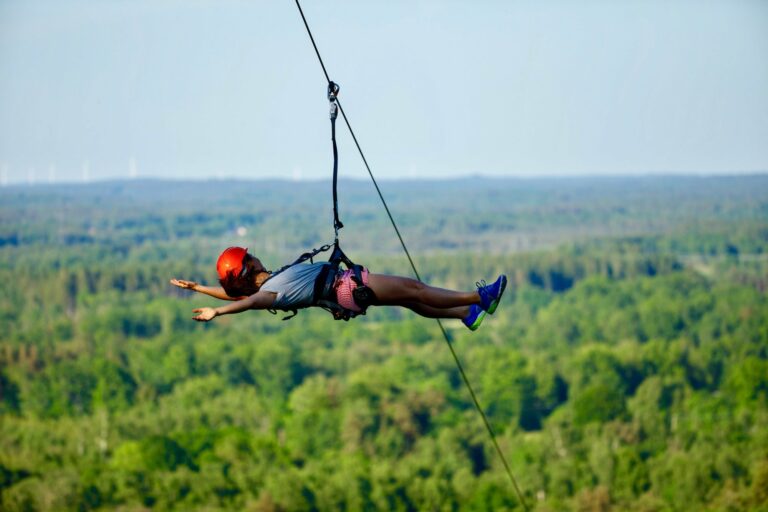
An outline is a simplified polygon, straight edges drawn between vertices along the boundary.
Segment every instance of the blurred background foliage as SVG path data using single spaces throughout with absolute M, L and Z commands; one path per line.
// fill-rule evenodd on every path
M 44 510 L 521 510 L 434 322 L 397 309 L 379 308 L 350 323 L 334 322 L 326 312 L 307 310 L 288 323 L 261 311 L 220 318 L 206 325 L 191 321 L 191 308 L 216 302 L 171 287 L 171 276 L 213 283 L 215 255 L 227 245 L 246 245 L 272 269 L 332 236 L 328 182 L 132 182 L 0 188 L 0 508 L 11 511 Z M 448 330 L 529 503 L 538 511 L 768 510 L 768 176 L 728 178 L 608 178 L 384 182 L 384 191 L 425 280 L 439 286 L 468 289 L 477 281 L 507 272 L 511 283 L 500 310 L 474 334 L 449 321 Z M 367 183 L 341 182 L 342 239 L 348 254 L 377 272 L 409 275 L 409 267 Z

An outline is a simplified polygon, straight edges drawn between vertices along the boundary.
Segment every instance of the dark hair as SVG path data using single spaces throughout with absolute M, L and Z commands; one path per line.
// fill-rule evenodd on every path
M 258 291 L 258 288 L 253 281 L 253 278 L 247 273 L 242 276 L 237 276 L 232 273 L 228 273 L 224 279 L 220 279 L 219 282 L 228 296 L 235 298 L 252 295 Z
M 244 257 L 243 264 L 248 268 L 245 272 L 238 276 L 233 272 L 228 273 L 224 279 L 219 279 L 219 282 L 224 289 L 225 293 L 232 298 L 236 298 L 253 295 L 260 289 L 254 284 L 253 269 L 251 264 L 254 259 L 249 253 Z

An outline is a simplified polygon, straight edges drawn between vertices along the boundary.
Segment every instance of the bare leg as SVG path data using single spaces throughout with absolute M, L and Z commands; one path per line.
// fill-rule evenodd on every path
M 461 306 L 450 308 L 436 308 L 417 303 L 404 303 L 403 306 L 426 318 L 447 318 L 464 319 L 469 313 L 469 306 Z
M 368 286 L 372 289 L 377 298 L 377 304 L 382 305 L 396 305 L 408 307 L 421 314 L 421 313 L 412 307 L 413 304 L 421 305 L 441 309 L 453 308 L 480 303 L 480 298 L 478 292 L 461 292 L 432 287 L 413 279 L 402 277 L 377 274 L 369 274 Z

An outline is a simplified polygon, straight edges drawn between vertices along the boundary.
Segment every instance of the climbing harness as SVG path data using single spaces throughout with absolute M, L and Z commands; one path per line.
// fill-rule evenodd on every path
M 339 230 L 344 227 L 339 217 L 337 185 L 338 177 L 338 154 L 335 124 L 339 109 L 337 98 L 340 88 L 335 82 L 329 81 L 327 91 L 327 95 L 330 106 L 331 134 L 333 154 L 333 209 L 334 219 L 333 223 L 335 236 L 333 245 L 328 244 L 304 253 L 291 263 L 280 268 L 273 272 L 265 282 L 291 267 L 308 261 L 313 262 L 313 258 L 319 254 L 333 248 L 329 261 L 322 269 L 315 282 L 312 306 L 320 307 L 330 312 L 336 320 L 342 320 L 346 321 L 359 315 L 364 315 L 367 309 L 376 300 L 372 289 L 365 285 L 362 277 L 363 267 L 351 261 L 342 250 L 339 243 Z M 341 272 L 341 263 L 352 272 L 351 279 L 357 285 L 352 292 L 354 301 L 360 308 L 359 312 L 345 308 L 338 303 L 334 286 Z M 291 314 L 282 319 L 288 320 L 298 315 L 298 308 L 289 310 Z M 272 308 L 270 312 L 277 314 Z
M 500 458 L 519 501 L 526 512 L 530 509 L 512 473 L 506 458 L 499 445 L 494 432 L 481 406 L 450 340 L 449 336 L 440 319 L 436 319 L 442 333 L 465 385 L 469 392 L 475 407 L 481 417 L 495 449 Z M 379 187 L 343 109 L 336 98 L 334 102 L 343 116 L 346 125 L 350 133 L 392 225 L 417 279 L 422 281 L 414 263 Z M 299 1 L 294 0 L 299 12 L 324 74 L 330 90 L 333 83 L 330 78 Z M 334 171 L 334 206 L 336 206 L 336 176 Z M 334 128 L 334 153 L 335 151 L 335 119 L 331 117 Z M 338 248 L 338 236 L 334 247 Z M 332 116 L 335 110 L 332 105 Z

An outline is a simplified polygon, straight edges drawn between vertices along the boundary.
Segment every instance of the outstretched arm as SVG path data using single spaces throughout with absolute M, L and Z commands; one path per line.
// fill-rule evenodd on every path
M 199 314 L 193 318 L 194 320 L 207 322 L 218 316 L 229 314 L 233 314 L 252 309 L 267 309 L 273 306 L 276 295 L 274 292 L 260 291 L 253 295 L 224 306 L 215 308 L 206 307 L 194 309 L 193 312 Z
M 222 287 L 214 287 L 204 286 L 192 281 L 177 279 L 171 279 L 170 283 L 182 289 L 187 289 L 211 296 L 218 299 L 232 301 L 240 300 L 243 297 L 229 297 Z

